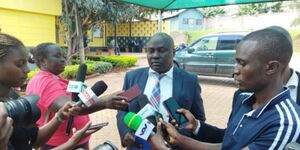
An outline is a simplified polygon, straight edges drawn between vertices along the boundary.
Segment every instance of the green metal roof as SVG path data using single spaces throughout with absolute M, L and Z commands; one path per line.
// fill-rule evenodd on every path
M 121 0 L 121 1 L 130 3 L 138 5 L 156 9 L 163 10 L 170 10 L 179 9 L 192 8 L 205 7 L 218 6 L 227 5 L 238 4 L 253 3 L 266 2 L 285 1 L 283 0 Z

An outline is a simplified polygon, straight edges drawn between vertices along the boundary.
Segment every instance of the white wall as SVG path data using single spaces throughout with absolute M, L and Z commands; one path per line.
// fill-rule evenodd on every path
M 281 26 L 287 29 L 300 29 L 300 26 L 294 27 L 290 26 L 294 19 L 298 17 L 300 12 L 285 12 L 283 13 L 274 13 L 264 14 L 253 16 L 221 16 L 210 19 L 205 19 L 205 29 L 221 29 L 219 28 L 226 29 L 239 29 L 243 30 L 252 29 L 258 29 L 266 27 L 273 25 L 276 25 Z

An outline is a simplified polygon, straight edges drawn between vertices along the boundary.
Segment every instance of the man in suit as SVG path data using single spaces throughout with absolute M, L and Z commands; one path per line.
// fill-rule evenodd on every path
M 173 39 L 169 35 L 165 33 L 157 33 L 151 38 L 147 44 L 147 56 L 148 62 L 150 67 L 143 68 L 131 71 L 126 74 L 124 83 L 123 90 L 126 90 L 131 87 L 137 84 L 148 98 L 150 103 L 162 114 L 164 120 L 168 121 L 169 116 L 162 102 L 168 98 L 173 97 L 180 107 L 189 110 L 198 120 L 205 121 L 205 116 L 202 99 L 200 95 L 201 89 L 198 82 L 197 75 L 185 72 L 185 71 L 176 67 L 173 67 L 173 57 L 175 52 Z M 136 146 L 140 148 L 140 144 L 136 140 L 133 131 L 126 126 L 123 121 L 124 116 L 127 112 L 123 111 L 118 111 L 117 117 L 117 121 L 119 133 L 122 141 L 122 145 L 128 148 Z M 130 102 L 128 108 L 128 112 L 137 112 L 142 108 L 139 104 L 137 99 Z M 160 99 L 156 106 L 152 99 L 153 95 L 153 89 L 157 88 L 158 82 L 160 86 Z M 190 136 L 192 135 L 191 132 L 182 130 L 181 133 Z M 144 145 L 143 143 L 143 149 L 147 149 L 147 143 Z

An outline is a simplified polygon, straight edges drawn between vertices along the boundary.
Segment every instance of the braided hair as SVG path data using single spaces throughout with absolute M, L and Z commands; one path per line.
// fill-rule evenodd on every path
M 10 35 L 2 33 L 0 33 L 0 61 L 1 61 L 5 60 L 6 56 L 12 52 L 12 51 L 21 49 L 25 49 L 25 47 L 23 43 L 21 41 L 14 37 Z

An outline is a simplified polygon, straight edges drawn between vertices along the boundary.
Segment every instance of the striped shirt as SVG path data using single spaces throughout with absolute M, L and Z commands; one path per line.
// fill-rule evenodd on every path
M 222 148 L 224 150 L 229 150 L 241 149 L 247 147 L 253 150 L 274 150 L 272 149 L 281 150 L 290 142 L 294 142 L 295 141 L 300 142 L 299 138 L 300 130 L 300 108 L 291 98 L 289 90 L 285 88 L 285 90 L 273 98 L 267 103 L 254 110 L 252 108 L 253 103 L 254 105 L 255 99 L 254 94 L 246 93 L 248 94 L 240 94 L 236 103 L 233 108 L 231 116 L 229 120 L 228 124 L 223 141 Z

